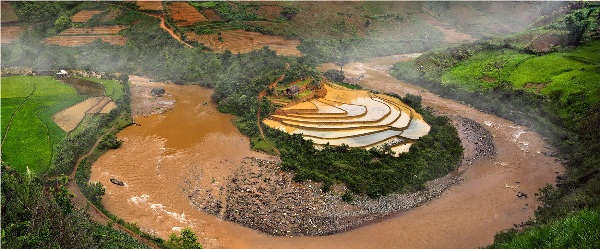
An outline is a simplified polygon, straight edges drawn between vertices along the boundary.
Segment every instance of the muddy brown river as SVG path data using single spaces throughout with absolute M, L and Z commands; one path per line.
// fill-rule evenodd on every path
M 536 133 L 506 120 L 482 112 L 396 80 L 386 72 L 395 61 L 411 58 L 416 55 L 402 55 L 379 58 L 366 63 L 352 63 L 345 67 L 346 77 L 362 78 L 359 83 L 366 88 L 403 95 L 409 93 L 423 95 L 423 104 L 441 113 L 469 118 L 483 125 L 493 136 L 497 153 L 493 158 L 480 159 L 471 165 L 459 169 L 462 180 L 448 189 L 444 195 L 412 210 L 391 215 L 355 229 L 334 235 L 317 237 L 279 237 L 267 235 L 203 212 L 193 206 L 184 190 L 193 180 L 206 189 L 219 189 L 221 183 L 247 156 L 268 159 L 271 157 L 249 150 L 249 141 L 231 124 L 232 116 L 220 113 L 210 101 L 211 90 L 198 87 L 139 82 L 133 84 L 150 84 L 164 87 L 169 96 L 164 97 L 176 101 L 174 108 L 166 113 L 134 118 L 142 126 L 130 126 L 117 135 L 124 141 L 121 148 L 107 152 L 93 166 L 91 180 L 106 185 L 106 194 L 102 201 L 107 210 L 128 222 L 137 223 L 141 229 L 164 238 L 184 227 L 191 227 L 198 235 L 204 248 L 476 248 L 492 243 L 495 233 L 531 218 L 537 204 L 533 194 L 546 184 L 554 182 L 556 175 L 565 169 L 553 158 L 544 155 L 544 143 Z M 126 183 L 123 187 L 111 184 L 109 179 L 114 177 Z M 518 191 L 528 194 L 529 198 L 517 198 Z M 335 67 L 333 65 L 324 65 L 323 69 Z

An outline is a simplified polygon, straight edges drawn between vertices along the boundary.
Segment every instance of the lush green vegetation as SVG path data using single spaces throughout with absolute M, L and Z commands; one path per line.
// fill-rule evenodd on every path
M 533 31 L 538 35 L 545 33 L 563 34 L 564 43 L 543 54 L 530 49 L 517 40 L 528 35 L 494 39 L 427 53 L 412 61 L 396 64 L 393 70 L 396 77 L 421 85 L 441 95 L 459 100 L 481 109 L 530 127 L 547 137 L 567 163 L 567 173 L 556 188 L 549 185 L 541 190 L 539 198 L 543 205 L 536 211 L 536 220 L 526 223 L 533 226 L 523 233 L 511 231 L 497 235 L 497 242 L 491 247 L 506 248 L 525 248 L 532 247 L 567 248 L 580 247 L 582 242 L 592 248 L 597 247 L 598 240 L 597 231 L 597 211 L 580 211 L 586 209 L 597 210 L 600 206 L 600 173 L 599 139 L 600 109 L 600 43 L 597 36 L 600 12 L 598 6 L 582 4 L 571 13 L 559 18 L 553 23 Z M 587 224 L 580 219 L 596 219 Z
M 122 97 L 124 92 L 123 91 L 123 84 L 114 80 L 102 79 L 86 77 L 82 77 L 82 79 L 99 83 L 103 85 L 105 90 L 104 95 L 110 97 L 114 101 L 120 101 Z
M 169 239 L 165 244 L 166 248 L 177 249 L 202 249 L 202 246 L 198 243 L 197 239 L 198 240 L 196 236 L 192 230 L 188 228 L 184 228 L 180 233 L 180 236 L 177 235 L 173 233 L 170 235 Z
M 600 213 L 596 210 L 583 210 L 559 220 L 533 228 L 528 228 L 512 237 L 505 234 L 497 236 L 495 244 L 487 248 L 557 248 L 600 248 Z
M 64 176 L 50 181 L 31 174 L 24 174 L 2 164 L 2 233 L 1 244 L 2 248 L 148 248 L 123 232 L 119 232 L 111 228 L 111 224 L 103 225 L 90 221 L 85 211 L 74 208 L 69 199 L 70 194 L 66 187 L 68 179 Z
M 27 168 L 37 173 L 43 173 L 48 169 L 53 154 L 52 145 L 66 134 L 52 121 L 51 116 L 62 107 L 69 105 L 75 100 L 81 99 L 73 88 L 63 84 L 49 77 L 14 76 L 2 78 L 2 105 L 3 137 L 2 153 L 4 162 L 11 165 L 21 172 L 25 172 Z

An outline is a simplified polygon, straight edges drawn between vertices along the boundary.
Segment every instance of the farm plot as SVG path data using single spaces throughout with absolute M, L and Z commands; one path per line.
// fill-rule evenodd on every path
M 55 80 L 51 77 L 17 76 L 2 78 L 2 107 L 2 147 L 3 161 L 20 171 L 25 172 L 28 168 L 34 172 L 39 173 L 43 172 L 49 167 L 52 156 L 52 145 L 63 137 L 65 133 L 60 129 L 56 129 L 50 117 L 49 113 L 80 99 L 74 88 Z
M 77 126 L 87 113 L 96 113 L 100 111 L 108 102 L 104 102 L 105 97 L 92 97 L 85 100 L 59 112 L 52 116 L 52 120 L 61 127 L 64 131 L 69 132 L 76 128 Z
M 345 144 L 351 147 L 358 147 L 368 149 L 373 147 L 390 146 L 392 150 L 398 153 L 407 152 L 413 142 L 428 133 L 430 128 L 418 113 L 397 99 L 386 95 L 369 93 L 368 91 L 362 91 L 350 90 L 326 84 L 324 87 L 327 92 L 324 97 L 303 102 L 281 109 L 282 111 L 263 121 L 264 125 L 292 134 L 302 134 L 307 139 L 311 139 L 316 146 L 331 145 L 329 146 L 338 146 Z
M 80 23 L 84 23 L 88 21 L 94 16 L 96 15 L 105 12 L 102 10 L 82 10 L 71 17 L 71 20 L 74 22 Z
M 81 79 L 102 84 L 104 87 L 104 95 L 111 98 L 113 101 L 117 101 L 121 99 L 123 94 L 123 85 L 120 83 L 116 81 L 112 80 L 101 79 L 86 77 L 82 77 L 79 79 Z
M 94 113 L 108 113 L 117 105 L 111 101 L 110 97 L 121 99 L 123 94 L 122 85 L 115 81 L 97 79 L 98 83 L 82 79 L 74 78 L 62 79 L 66 82 L 59 81 L 49 76 L 14 76 L 10 77 L 3 77 L 1 83 L 1 119 L 2 125 L 1 129 L 3 162 L 24 173 L 28 168 L 36 173 L 43 173 L 50 166 L 53 145 L 59 142 L 66 134 L 62 127 L 53 121 L 56 113 L 62 113 L 74 107 L 84 109 L 84 104 L 89 106 L 84 110 L 83 115 Z M 94 97 L 86 100 L 90 94 Z M 64 118 L 73 120 L 73 116 Z M 74 126 L 78 124 L 81 118 L 79 118 Z M 105 93 L 104 87 L 110 90 Z
M 64 79 L 64 82 L 69 85 L 74 87 L 80 94 L 84 94 L 91 97 L 52 115 L 52 120 L 63 130 L 67 132 L 73 131 L 81 122 L 86 115 L 100 113 L 109 113 L 112 109 L 116 108 L 116 105 L 111 98 L 117 100 L 121 98 L 123 93 L 122 85 L 118 82 L 111 80 L 105 80 L 93 78 L 86 78 L 73 77 Z
M 51 37 L 45 40 L 44 43 L 70 47 L 79 46 L 92 43 L 97 40 L 101 40 L 108 43 L 116 45 L 125 45 L 127 39 L 117 34 L 128 26 L 120 25 L 114 25 L 112 26 L 102 26 L 90 28 L 71 28 L 64 31 L 57 35 L 58 36 Z
M 22 33 L 27 29 L 27 26 L 5 26 L 3 25 L 0 30 L 1 34 L 1 40 L 0 40 L 2 44 L 11 43 L 17 40 Z
M 298 56 L 301 54 L 297 47 L 301 42 L 297 40 L 285 39 L 285 37 L 268 35 L 257 32 L 251 32 L 239 29 L 234 30 L 229 30 L 221 31 L 220 34 L 211 34 L 199 35 L 193 32 L 187 32 L 186 36 L 188 40 L 199 42 L 215 51 L 220 52 L 227 49 L 234 53 L 244 53 L 267 46 L 271 49 L 275 51 L 280 55 L 291 56 Z
M 171 17 L 175 22 L 177 26 L 187 26 L 195 24 L 195 23 L 209 21 L 206 17 L 201 14 L 198 10 L 189 4 L 185 2 L 173 2 L 168 5 L 168 12 Z
M 140 10 L 161 11 L 163 10 L 162 2 L 160 1 L 136 1 L 136 3 L 139 7 Z

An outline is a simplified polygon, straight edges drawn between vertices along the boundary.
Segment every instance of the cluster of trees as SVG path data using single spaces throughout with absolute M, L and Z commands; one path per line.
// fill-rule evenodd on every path
M 2 248 L 148 248 L 123 232 L 119 232 L 111 228 L 111 224 L 103 225 L 91 221 L 85 211 L 73 207 L 69 199 L 70 195 L 66 187 L 68 177 L 61 176 L 51 180 L 28 174 L 21 174 L 2 163 L 2 235 L 1 244 Z

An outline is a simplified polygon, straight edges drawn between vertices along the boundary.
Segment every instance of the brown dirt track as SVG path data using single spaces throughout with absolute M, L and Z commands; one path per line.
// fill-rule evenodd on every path
M 301 43 L 297 40 L 288 40 L 280 36 L 273 36 L 255 32 L 250 32 L 242 30 L 229 30 L 227 31 L 222 31 L 221 34 L 223 42 L 218 40 L 218 34 L 198 35 L 192 32 L 185 33 L 189 40 L 197 41 L 214 50 L 219 52 L 228 49 L 233 53 L 245 53 L 256 49 L 260 49 L 265 46 L 269 46 L 272 50 L 276 51 L 278 55 L 295 56 L 299 56 L 300 52 L 296 47 Z
M 198 22 L 210 21 L 205 17 L 192 6 L 185 2 L 173 2 L 168 6 L 170 16 L 172 17 L 175 22 L 177 26 L 187 26 L 192 25 Z

